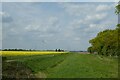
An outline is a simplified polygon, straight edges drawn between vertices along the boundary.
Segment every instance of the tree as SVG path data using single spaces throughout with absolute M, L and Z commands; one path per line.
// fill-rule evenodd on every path
M 95 52 L 93 50 L 92 47 L 89 47 L 87 50 L 88 52 L 93 53 Z
M 115 54 L 120 55 L 120 24 L 117 24 L 117 29 L 116 27 L 117 31 L 118 35 L 117 33 L 118 37 L 118 42 L 117 40 L 118 44 L 117 53 Z M 118 16 L 119 16 L 120 12 L 120 2 L 118 2 L 118 5 L 116 7 L 116 11 L 115 11 Z
M 58 53 L 59 52 L 62 50 L 58 49 Z
M 117 24 L 117 25 L 116 29 L 120 29 L 120 24 Z
M 118 34 L 116 29 L 114 30 L 107 30 L 109 29 L 99 32 L 95 38 L 90 40 L 89 42 L 92 46 L 88 48 L 88 51 L 91 52 L 96 52 L 100 55 L 107 55 L 105 56 L 112 55 L 118 55 L 116 53 L 118 49 L 117 50 L 118 46 L 117 47 L 118 43 L 118 38 L 117 34 Z
M 120 3 L 119 1 L 117 7 L 116 5 L 116 9 L 115 13 L 118 14 L 120 13 Z
M 57 52 L 59 50 L 56 49 L 55 51 Z

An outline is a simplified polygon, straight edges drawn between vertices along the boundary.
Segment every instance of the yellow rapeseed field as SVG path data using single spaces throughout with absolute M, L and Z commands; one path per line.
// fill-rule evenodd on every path
M 24 55 L 28 56 L 26 55 L 38 55 L 51 54 L 56 54 L 67 53 L 65 52 L 60 52 L 46 51 L 0 51 L 1 54 L 2 52 L 2 56 L 13 56 Z

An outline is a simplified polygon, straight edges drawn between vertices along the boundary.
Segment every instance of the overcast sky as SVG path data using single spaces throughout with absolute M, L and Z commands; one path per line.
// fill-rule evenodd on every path
M 0 0 L 3 2 L 118 2 L 120 0 Z
M 2 16 L 2 20 L 0 24 L 2 23 L 2 48 L 16 48 L 35 49 L 54 49 L 58 48 L 68 50 L 86 50 L 90 46 L 89 41 L 90 39 L 94 38 L 97 34 L 99 32 L 106 29 L 114 29 L 118 21 L 117 20 L 117 16 L 115 13 L 115 3 L 111 2 L 98 3 L 96 2 L 76 2 L 72 3 L 66 2 L 67 3 L 60 2 L 52 3 L 33 2 L 18 2 L 20 3 L 14 2 L 7 2 L 2 4 L 2 11 L 0 12 L 0 16 Z

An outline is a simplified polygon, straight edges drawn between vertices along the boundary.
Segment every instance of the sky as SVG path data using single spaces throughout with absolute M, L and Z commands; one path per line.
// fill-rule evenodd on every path
M 45 2 L 5 2 L 3 3 L 2 4 L 2 10 L 0 10 L 0 17 L 2 17 L 2 19 L 0 22 L 1 25 L 2 23 L 2 28 L 1 26 L 0 30 L 2 30 L 2 34 L 0 34 L 1 39 L 0 39 L 2 42 L 2 46 L 1 46 L 3 49 L 8 48 L 14 48 L 33 49 L 38 49 L 42 50 L 51 49 L 55 49 L 74 50 L 86 50 L 90 46 L 89 41 L 90 39 L 94 38 L 97 34 L 97 33 L 106 29 L 114 29 L 118 21 L 117 16 L 115 13 L 115 3 L 113 2 L 100 2 L 102 3 L 94 2 Z
M 0 0 L 3 2 L 118 2 L 120 0 Z

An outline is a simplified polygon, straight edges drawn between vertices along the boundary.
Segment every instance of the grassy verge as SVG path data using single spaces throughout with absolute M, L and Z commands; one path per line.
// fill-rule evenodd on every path
M 102 78 L 117 78 L 118 76 L 118 62 L 116 58 L 110 57 L 106 57 L 90 54 L 78 54 L 70 53 L 68 54 L 51 54 L 43 55 L 39 55 L 19 56 L 7 56 L 8 61 L 9 60 L 13 60 L 19 62 L 20 62 L 25 65 L 32 70 L 32 72 L 36 77 L 41 78 Z

